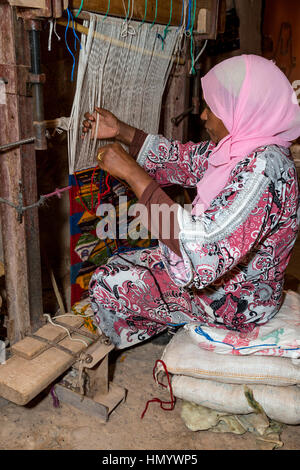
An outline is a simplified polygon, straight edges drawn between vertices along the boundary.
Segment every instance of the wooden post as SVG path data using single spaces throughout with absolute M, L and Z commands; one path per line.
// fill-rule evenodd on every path
M 21 222 L 15 209 L 6 204 L 2 203 L 0 208 L 8 309 L 8 337 L 11 344 L 23 338 L 26 333 L 36 329 L 39 325 L 42 313 L 42 294 L 39 243 L 38 216 L 37 208 L 26 211 Z M 4 103 L 0 105 L 0 145 L 17 141 L 24 138 L 34 136 L 33 121 L 32 98 L 28 96 L 27 83 L 27 77 L 30 70 L 30 54 L 28 33 L 24 30 L 23 20 L 17 20 L 12 7 L 6 4 L 0 4 L 0 75 L 5 81 L 5 88 Z M 28 144 L 0 154 L 0 196 L 16 204 L 20 202 L 20 195 L 23 195 L 23 206 L 29 205 L 37 201 L 37 193 L 35 152 L 33 144 Z
M 161 124 L 162 128 L 161 131 L 166 138 L 178 140 L 182 142 L 186 141 L 188 133 L 188 115 L 182 119 L 177 127 L 172 121 L 172 118 L 176 117 L 185 112 L 190 106 L 189 92 L 190 90 L 189 65 L 188 56 L 188 50 L 186 45 L 185 55 L 184 53 L 185 61 L 183 65 L 176 64 L 175 60 L 166 88 L 163 99 L 162 110 L 162 120 Z
M 240 46 L 242 54 L 261 54 L 261 24 L 262 0 L 237 0 L 236 3 L 237 12 L 239 16 L 240 20 Z

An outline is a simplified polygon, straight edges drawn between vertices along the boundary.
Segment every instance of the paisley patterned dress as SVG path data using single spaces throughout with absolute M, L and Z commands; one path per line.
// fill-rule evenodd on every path
M 248 333 L 256 326 L 267 322 L 277 313 L 281 305 L 285 270 L 288 264 L 298 231 L 300 217 L 297 174 L 289 149 L 273 145 L 257 149 L 238 163 L 231 173 L 227 184 L 204 212 L 196 216 L 182 206 L 178 212 L 178 221 L 180 228 L 179 240 L 182 257 L 178 256 L 162 243 L 157 247 L 115 256 L 104 266 L 98 268 L 90 281 L 90 298 L 95 317 L 95 322 L 120 350 L 152 337 L 169 327 L 195 321 L 199 321 L 212 326 Z M 141 149 L 137 161 L 160 185 L 179 184 L 185 187 L 195 187 L 207 169 L 209 156 L 214 147 L 212 142 L 182 144 L 176 141 L 169 141 L 161 136 L 148 135 Z

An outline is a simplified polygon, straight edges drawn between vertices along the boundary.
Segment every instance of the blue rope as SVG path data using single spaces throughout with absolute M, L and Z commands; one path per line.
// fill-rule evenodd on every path
M 74 38 L 74 48 L 76 52 L 77 48 L 76 43 L 76 39 L 77 39 L 80 45 L 80 49 L 82 48 L 80 39 L 78 37 L 76 33 L 75 26 L 75 24 L 73 16 L 71 10 L 70 13 L 72 21 L 72 26 Z
M 156 37 L 162 41 L 162 50 L 164 46 L 164 38 L 159 32 L 158 34 L 157 32 Z
M 71 83 L 73 80 L 74 72 L 76 61 L 75 56 L 71 50 L 68 44 L 67 37 L 67 33 L 70 25 L 70 21 L 72 21 L 73 31 L 73 33 L 75 38 L 74 47 L 76 52 L 76 41 L 77 39 L 80 45 L 80 49 L 82 48 L 81 43 L 76 33 L 74 25 L 74 19 L 72 14 L 68 7 L 67 9 L 68 18 L 68 22 L 65 31 L 65 43 L 67 48 L 73 59 L 73 63 L 71 75 Z
M 76 59 L 75 61 L 75 57 L 68 44 L 67 39 L 67 33 L 69 28 L 70 20 L 70 13 L 69 8 L 67 8 L 68 20 L 68 21 L 65 32 L 65 43 L 67 48 L 73 59 L 73 63 L 71 75 L 71 82 L 73 81 L 73 77 L 75 65 Z
M 189 0 L 188 13 L 188 22 L 186 27 L 186 31 L 190 30 L 189 29 L 191 16 L 191 8 L 192 0 Z
M 182 0 L 182 9 L 181 16 L 180 25 L 178 27 L 177 31 L 181 28 L 183 21 L 184 5 L 184 0 Z

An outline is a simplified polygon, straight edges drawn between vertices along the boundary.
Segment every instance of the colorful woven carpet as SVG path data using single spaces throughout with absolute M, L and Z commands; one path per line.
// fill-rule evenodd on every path
M 133 240 L 129 235 L 126 239 L 120 239 L 120 233 L 117 240 L 111 239 L 101 240 L 97 237 L 96 230 L 96 226 L 102 218 L 96 215 L 96 209 L 100 202 L 114 205 L 117 218 L 117 230 L 119 227 L 118 223 L 119 205 L 121 196 L 126 196 L 127 209 L 137 201 L 134 193 L 119 181 L 105 174 L 97 167 L 80 171 L 69 177 L 69 185 L 72 187 L 70 191 L 70 225 L 71 275 L 71 306 L 88 296 L 88 287 L 91 276 L 98 266 L 105 264 L 108 258 L 118 251 L 125 251 L 153 246 L 157 245 L 157 240 L 153 240 L 150 236 L 146 239 Z M 128 224 L 132 221 L 134 217 L 128 217 Z

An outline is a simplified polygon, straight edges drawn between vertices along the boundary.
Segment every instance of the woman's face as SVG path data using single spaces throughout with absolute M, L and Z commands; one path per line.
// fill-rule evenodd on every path
M 226 128 L 222 121 L 212 112 L 208 105 L 204 101 L 205 108 L 200 117 L 205 123 L 205 128 L 209 135 L 212 141 L 217 144 L 225 137 L 230 133 Z

